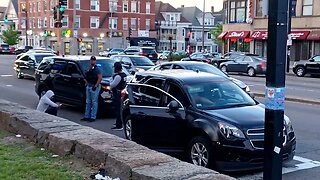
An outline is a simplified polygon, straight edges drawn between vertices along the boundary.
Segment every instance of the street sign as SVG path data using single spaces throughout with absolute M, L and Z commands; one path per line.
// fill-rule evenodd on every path
M 73 37 L 77 38 L 78 36 L 78 32 L 79 31 L 75 30 L 73 32 Z

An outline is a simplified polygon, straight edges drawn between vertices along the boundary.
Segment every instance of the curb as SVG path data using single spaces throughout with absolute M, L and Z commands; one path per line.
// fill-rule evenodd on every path
M 302 103 L 304 103 L 316 105 L 320 105 L 320 100 L 305 99 L 297 97 L 291 96 L 286 96 L 285 99 L 287 101 Z M 265 94 L 264 93 L 256 92 L 252 92 L 254 93 L 256 97 L 264 98 L 265 96 Z
M 43 147 L 60 156 L 64 156 L 71 155 L 80 159 L 96 167 L 104 167 L 109 174 L 114 177 L 118 177 L 124 180 L 178 180 L 182 179 L 187 180 L 204 180 L 208 179 L 217 180 L 233 180 L 236 178 L 221 174 L 213 170 L 191 164 L 149 149 L 132 141 L 126 140 L 111 134 L 105 133 L 92 128 L 81 125 L 62 118 L 39 112 L 11 102 L 0 99 L 0 124 L 2 128 L 10 132 L 22 135 L 22 137 L 27 138 L 38 145 Z

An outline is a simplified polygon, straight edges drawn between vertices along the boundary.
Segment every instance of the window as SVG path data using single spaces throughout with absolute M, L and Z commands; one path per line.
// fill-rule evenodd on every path
M 29 12 L 32 13 L 32 8 L 33 10 L 32 4 L 31 2 L 29 5 Z
M 40 19 L 38 19 L 38 28 L 42 28 L 42 20 Z
M 54 8 L 55 4 L 55 0 L 50 0 L 49 5 L 50 3 L 50 10 L 52 10 Z
M 246 18 L 246 2 L 244 1 L 241 1 L 237 2 L 236 17 L 236 22 L 241 22 L 239 23 L 245 22 Z
M 185 29 L 182 29 L 182 36 L 185 37 Z
M 76 64 L 70 63 L 68 65 L 67 73 L 65 74 L 71 76 L 73 74 L 79 74 L 80 75 L 81 74 Z
M 171 69 L 172 64 L 168 64 L 166 65 L 162 65 L 160 68 L 160 70 L 166 70 Z
M 80 29 L 80 16 L 76 16 L 75 23 L 75 27 L 76 29 Z
M 136 1 L 131 1 L 131 12 L 135 13 L 137 8 L 136 7 Z
M 233 2 L 230 2 L 230 10 L 229 21 L 231 22 L 235 22 L 236 18 L 235 16 L 236 14 L 236 5 L 235 7 L 236 2 L 235 1 L 231 1 Z
M 64 27 L 68 27 L 68 16 L 64 16 L 64 18 L 62 20 L 62 26 Z
M 151 10 L 150 12 L 151 7 L 150 9 L 151 5 L 151 4 L 152 3 L 148 2 L 146 4 L 146 14 L 150 14 Z
M 160 99 L 161 91 L 155 88 L 156 87 L 151 87 L 143 85 L 129 85 L 128 91 L 129 91 L 129 98 L 133 98 L 132 101 L 133 101 L 135 105 L 146 106 L 158 106 Z M 132 96 L 130 96 L 131 93 Z
M 90 3 L 90 10 L 99 11 L 99 0 L 91 0 Z
M 303 0 L 303 8 L 302 15 L 305 16 L 309 16 L 313 15 L 313 0 Z
M 90 20 L 90 28 L 98 28 L 99 26 L 99 17 L 91 17 Z
M 43 25 L 45 29 L 47 26 L 47 17 L 44 18 L 44 22 Z
M 320 56 L 315 56 L 313 57 L 314 61 L 319 62 L 320 62 Z
M 110 0 L 109 3 L 109 12 L 117 12 L 117 1 L 115 0 Z
M 123 12 L 128 12 L 128 1 L 123 1 Z
M 151 23 L 150 19 L 146 19 L 146 30 L 150 30 L 150 23 Z
M 35 3 L 33 3 L 33 12 L 37 12 L 37 4 Z
M 54 28 L 54 18 L 52 17 L 50 17 L 50 28 Z
M 41 2 L 37 2 L 37 8 L 38 12 L 41 12 Z
M 128 29 L 128 19 L 123 19 L 123 29 L 126 30 Z
M 260 17 L 264 15 L 262 13 L 263 9 L 263 0 L 258 0 L 256 4 L 256 16 Z
M 33 27 L 34 28 L 36 28 L 36 19 L 34 17 L 32 21 Z
M 44 11 L 47 11 L 47 1 L 43 1 L 43 7 Z
M 140 13 L 140 10 L 141 2 L 138 0 L 138 7 L 136 8 L 138 8 L 137 12 Z
M 181 89 L 180 87 L 175 84 L 171 83 L 169 83 L 169 88 L 167 92 L 174 97 L 180 102 L 184 105 L 186 105 L 185 100 L 186 99 L 182 90 Z M 164 105 L 168 104 L 171 102 L 169 101 L 170 102 L 165 102 Z M 179 69 L 181 69 L 180 67 Z
M 207 34 L 207 39 L 212 39 L 212 35 L 209 31 Z
M 117 19 L 115 18 L 109 18 L 109 29 L 117 29 Z
M 131 20 L 131 28 L 132 30 L 136 30 L 136 19 L 134 18 L 132 19 Z
M 80 0 L 76 0 L 76 5 L 75 3 L 76 9 L 80 9 Z

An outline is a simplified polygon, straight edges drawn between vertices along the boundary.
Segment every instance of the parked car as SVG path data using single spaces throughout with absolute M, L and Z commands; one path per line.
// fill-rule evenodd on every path
M 211 54 L 207 53 L 194 53 L 192 54 L 188 57 L 180 59 L 182 60 L 180 61 L 197 61 L 201 62 L 210 63 L 212 62 L 214 57 Z
M 28 51 L 31 49 L 33 49 L 33 47 L 31 46 L 22 46 L 18 47 L 15 51 L 15 53 L 16 55 L 27 52 Z
M 40 64 L 35 74 L 36 83 L 35 86 L 35 91 L 40 98 L 47 90 L 52 90 L 55 95 L 55 100 L 63 103 L 81 107 L 84 107 L 86 103 L 85 102 L 86 93 L 84 77 L 85 73 L 88 69 L 90 65 L 90 56 L 68 56 L 64 57 L 58 56 L 53 56 L 44 59 Z M 110 80 L 114 72 L 113 67 L 115 61 L 105 57 L 97 57 L 97 66 L 101 68 L 102 75 L 103 79 L 101 83 L 102 87 L 99 93 L 99 109 L 100 113 L 105 110 L 109 110 L 113 109 L 113 100 L 112 93 L 110 87 Z M 124 68 L 123 70 L 128 76 L 127 80 L 131 80 L 128 72 Z
M 0 54 L 10 54 L 10 46 L 7 44 L 1 44 L 0 47 Z
M 55 54 L 54 51 L 49 50 L 37 49 L 31 49 L 29 50 L 25 53 L 23 53 L 16 55 L 16 59 L 18 59 L 22 56 L 28 54 L 43 53 L 48 53 Z
M 164 51 L 160 54 L 159 55 L 159 59 L 165 60 L 168 59 L 169 55 L 170 55 L 170 51 Z
M 143 56 L 133 55 L 114 55 L 110 57 L 112 58 L 110 59 L 121 62 L 126 69 L 132 74 L 143 71 L 147 70 L 155 66 L 155 64 L 148 58 Z
M 207 73 L 184 70 L 174 70 L 170 71 L 147 71 L 137 73 L 132 82 L 128 84 L 129 97 L 124 103 L 123 114 L 125 126 L 124 131 L 126 138 L 153 149 L 164 152 L 174 152 L 185 154 L 189 162 L 197 165 L 224 171 L 238 171 L 256 169 L 262 168 L 264 163 L 264 144 L 265 106 L 256 101 L 240 88 L 231 81 L 223 77 Z M 284 123 L 283 134 L 283 146 L 281 150 L 284 162 L 292 160 L 295 153 L 296 144 L 296 140 L 292 124 L 289 118 L 284 115 L 283 119 Z
M 306 75 L 307 74 L 315 75 L 319 75 L 320 73 L 320 55 L 316 55 L 314 56 L 308 60 L 294 62 L 293 68 L 293 72 L 299 77 L 302 77 Z
M 156 63 L 158 61 L 158 57 L 157 53 L 154 48 L 155 47 L 142 47 L 136 46 L 132 46 L 125 49 L 124 53 L 128 55 L 138 55 L 147 57 L 154 63 Z
M 115 48 L 113 49 L 106 54 L 106 57 L 111 57 L 113 55 L 117 55 L 123 53 L 124 53 L 124 49 L 119 48 Z
M 205 72 L 221 76 L 227 78 L 231 80 L 246 92 L 250 92 L 250 89 L 248 85 L 247 85 L 243 82 L 237 79 L 231 77 L 226 73 L 222 71 L 218 68 L 210 64 L 200 62 L 182 61 L 176 61 L 174 62 L 170 62 L 162 63 L 150 69 L 151 70 L 164 70 L 179 69 L 183 69 L 196 71 Z
M 265 74 L 266 72 L 266 59 L 262 57 L 249 55 L 239 55 L 232 60 L 221 63 L 220 66 L 221 70 L 225 72 L 230 72 L 247 73 L 250 77 L 254 76 L 258 74 Z
M 30 77 L 34 78 L 35 69 L 36 69 L 41 61 L 46 57 L 55 56 L 55 54 L 49 53 L 25 53 L 27 54 L 23 54 L 19 59 L 15 60 L 14 65 L 14 69 L 16 73 L 17 78 L 20 79 L 21 79 L 27 76 Z

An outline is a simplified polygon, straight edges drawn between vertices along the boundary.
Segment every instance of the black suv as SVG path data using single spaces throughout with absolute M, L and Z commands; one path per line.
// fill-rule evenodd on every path
M 177 152 L 185 153 L 189 162 L 201 166 L 208 167 L 224 171 L 236 171 L 262 168 L 264 160 L 264 126 L 265 110 L 264 105 L 257 102 L 233 82 L 225 78 L 215 75 L 207 73 L 184 70 L 172 70 L 168 71 L 148 71 L 137 73 L 135 78 L 128 85 L 127 89 L 130 97 L 124 102 L 123 114 L 125 126 L 124 130 L 126 138 L 153 149 L 165 152 Z M 287 116 L 284 116 L 283 147 L 281 150 L 283 153 L 283 161 L 292 160 L 295 152 L 296 143 L 294 131 L 291 122 Z
M 139 72 L 147 70 L 154 67 L 155 65 L 151 60 L 146 57 L 142 56 L 134 55 L 115 55 L 111 56 L 111 59 L 121 62 L 126 69 L 132 74 L 136 73 L 134 72 Z
M 132 46 L 125 49 L 124 53 L 128 55 L 136 55 L 145 56 L 149 58 L 153 63 L 156 63 L 158 60 L 158 56 L 157 52 L 156 52 L 154 47 L 142 47 L 136 46 Z
M 14 69 L 16 73 L 18 79 L 21 79 L 27 76 L 30 77 L 34 78 L 35 70 L 41 61 L 46 57 L 55 56 L 55 54 L 49 53 L 26 53 L 22 55 L 14 62 Z
M 36 80 L 35 91 L 40 97 L 48 90 L 52 90 L 55 94 L 55 100 L 64 103 L 77 106 L 85 107 L 85 99 L 86 95 L 85 86 L 84 76 L 90 65 L 90 56 L 73 56 L 67 57 L 53 56 L 55 57 L 46 58 L 41 62 L 36 72 Z M 99 110 L 110 110 L 113 108 L 112 93 L 110 89 L 110 79 L 113 73 L 113 66 L 115 61 L 109 59 L 105 57 L 97 57 L 97 66 L 101 68 L 102 74 L 103 79 L 101 83 L 102 86 L 99 97 Z M 128 72 L 124 70 L 125 73 L 128 74 Z
M 293 66 L 293 71 L 298 77 L 302 77 L 306 75 L 307 74 L 311 74 L 311 76 L 318 75 L 320 75 L 320 55 L 315 55 L 317 56 L 314 56 L 308 60 L 303 60 L 295 62 Z
M 7 44 L 1 44 L 0 47 L 0 54 L 4 54 L 7 53 L 5 54 L 10 54 L 10 46 Z

